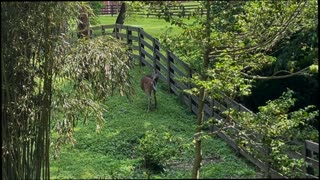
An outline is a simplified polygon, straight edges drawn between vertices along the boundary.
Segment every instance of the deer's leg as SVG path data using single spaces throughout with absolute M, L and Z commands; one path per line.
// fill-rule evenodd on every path
M 150 93 L 147 91 L 145 91 L 147 98 L 148 107 L 147 108 L 147 112 L 151 111 L 150 110 L 151 98 L 151 93 Z
M 155 105 L 155 109 L 157 109 L 157 102 L 156 95 L 156 91 L 154 89 L 153 93 L 154 91 L 154 95 Z
M 150 110 L 151 102 L 151 96 L 148 96 L 148 107 L 147 112 L 151 111 Z

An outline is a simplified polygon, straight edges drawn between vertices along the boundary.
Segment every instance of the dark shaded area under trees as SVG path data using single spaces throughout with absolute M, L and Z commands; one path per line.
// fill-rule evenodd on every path
M 281 94 L 283 92 L 288 88 L 295 92 L 294 97 L 297 101 L 292 109 L 294 111 L 311 104 L 316 106 L 318 110 L 320 108 L 319 104 L 320 100 L 319 93 L 319 79 L 317 74 L 310 75 L 300 75 L 282 79 L 259 80 L 253 86 L 251 95 L 247 97 L 239 98 L 237 100 L 256 113 L 259 106 L 264 106 L 266 101 L 278 98 Z M 271 75 L 279 69 L 286 69 L 289 71 L 293 68 L 300 70 L 312 64 L 314 59 L 316 59 L 318 55 L 318 41 L 314 38 L 318 38 L 318 31 L 315 29 L 311 29 L 304 31 L 300 31 L 290 36 L 289 40 L 284 40 L 278 43 L 272 51 L 268 52 L 271 55 L 275 56 L 278 60 L 270 66 L 266 66 L 259 72 L 256 73 L 266 76 Z M 319 128 L 319 119 L 312 122 L 312 124 L 315 128 Z M 288 73 L 284 72 L 279 75 L 285 75 Z M 315 49 L 310 49 L 311 46 Z

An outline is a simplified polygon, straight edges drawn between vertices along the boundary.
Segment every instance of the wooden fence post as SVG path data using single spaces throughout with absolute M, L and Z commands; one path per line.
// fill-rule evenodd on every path
M 114 11 L 113 7 L 115 6 L 111 5 L 110 4 L 111 8 L 111 16 L 113 16 Z
M 211 99 L 209 99 L 210 103 L 209 101 L 210 105 L 210 109 L 209 116 L 212 117 L 214 116 L 214 99 L 209 98 Z
M 158 70 L 159 71 L 160 71 L 160 67 L 157 65 L 156 61 L 160 61 L 160 57 L 156 54 L 156 51 L 160 51 L 160 49 L 159 45 L 156 44 L 156 40 L 157 39 L 153 38 L 153 59 L 154 71 Z
M 271 165 L 270 161 L 270 157 L 271 149 L 268 147 L 266 147 L 265 152 L 266 161 L 265 162 L 265 171 L 264 169 L 265 173 L 265 177 L 267 178 L 271 178 L 270 173 L 270 165 Z
M 143 54 L 142 49 L 144 49 L 144 45 L 141 43 L 141 39 L 144 39 L 144 37 L 142 33 L 140 32 L 144 30 L 141 28 L 139 28 L 138 33 L 138 38 L 139 36 L 138 41 L 139 45 L 139 49 L 140 59 L 139 57 L 140 61 L 140 66 L 145 66 L 145 65 L 142 60 L 143 57 L 145 60 L 145 54 Z
M 118 30 L 119 32 L 117 25 L 118 24 L 114 24 L 114 37 L 118 39 L 119 39 L 118 36 Z
M 185 8 L 186 7 L 182 6 L 182 13 L 181 14 L 184 19 L 185 16 Z
M 305 161 L 307 160 L 307 148 L 306 141 L 304 141 L 304 145 L 302 153 L 302 156 Z M 307 177 L 306 173 L 307 175 L 307 166 L 309 166 L 305 163 L 303 167 L 303 172 L 304 176 L 302 176 L 306 178 Z
M 129 55 L 130 55 L 130 59 L 133 60 L 132 55 L 131 57 L 132 53 L 132 40 L 130 36 L 132 35 L 132 30 L 129 30 L 129 26 L 126 26 L 126 35 L 128 47 Z
M 167 50 L 167 66 L 168 74 L 167 72 L 168 80 L 168 89 L 170 93 L 172 92 L 171 87 L 171 74 L 174 74 L 173 68 L 172 70 L 170 63 L 172 63 L 170 62 L 174 63 L 174 60 L 171 55 L 171 52 Z
M 316 177 L 315 169 L 319 167 L 315 166 L 314 167 L 315 162 L 319 162 L 319 157 L 315 157 L 314 154 L 314 153 L 319 154 L 319 144 L 316 143 L 311 141 L 305 140 L 303 149 L 302 156 L 303 157 L 305 161 L 305 165 L 303 166 L 303 170 L 304 176 L 302 177 L 308 178 L 312 178 Z M 311 163 L 309 164 L 307 161 L 309 159 L 314 163 Z
M 191 113 L 193 112 L 192 109 L 192 95 L 190 94 L 188 94 L 188 103 L 189 109 Z M 190 81 L 192 77 L 192 70 L 189 66 L 188 69 L 188 77 Z M 189 90 L 190 89 L 193 88 L 191 86 L 191 82 L 188 82 L 187 86 Z
M 117 30 L 116 28 L 117 34 L 117 39 L 122 40 L 123 38 L 121 36 L 120 32 L 123 26 L 122 24 L 117 24 Z
M 132 45 L 132 39 L 130 39 L 130 37 L 132 34 L 132 30 L 129 30 L 129 26 L 126 26 L 126 33 L 127 43 L 128 45 Z
M 105 35 L 106 31 L 105 33 L 105 27 L 102 25 L 101 24 L 102 35 Z

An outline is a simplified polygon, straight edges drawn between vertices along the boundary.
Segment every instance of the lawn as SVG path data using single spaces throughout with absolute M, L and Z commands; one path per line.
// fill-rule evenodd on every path
M 124 25 L 128 25 L 132 26 L 141 27 L 147 32 L 153 36 L 159 38 L 161 34 L 165 32 L 168 28 L 172 28 L 173 29 L 171 33 L 171 35 L 176 35 L 182 32 L 182 29 L 178 27 L 172 25 L 168 22 L 167 22 L 163 19 L 159 19 L 155 17 L 148 17 L 150 18 L 134 15 L 133 16 L 127 17 L 125 20 Z M 116 16 L 105 15 L 103 16 L 99 16 L 98 20 L 99 22 L 98 26 L 104 24 L 114 24 L 116 21 Z M 191 20 L 184 19 L 185 22 L 191 23 L 194 20 L 190 19 Z
M 158 142 L 157 140 L 171 133 L 173 139 L 178 139 L 180 143 L 175 144 L 173 140 L 166 144 L 158 144 L 158 148 L 151 149 L 160 154 L 164 152 L 163 148 L 170 147 L 178 149 L 182 143 L 183 147 L 178 154 L 173 155 L 166 161 L 163 172 L 154 172 L 150 178 L 179 178 L 183 179 L 187 178 L 191 178 L 191 172 L 194 154 L 192 141 L 195 128 L 196 117 L 188 111 L 188 108 L 180 101 L 178 97 L 167 92 L 167 86 L 161 81 L 159 82 L 157 95 L 158 103 L 158 110 L 152 109 L 150 113 L 146 113 L 147 101 L 145 94 L 140 87 L 140 80 L 142 76 L 147 74 L 152 71 L 146 67 L 141 67 L 136 64 L 132 72 L 134 79 L 134 84 L 135 94 L 132 98 L 133 101 L 128 101 L 126 97 L 122 97 L 118 95 L 111 96 L 105 104 L 108 111 L 104 113 L 105 123 L 100 133 L 95 133 L 96 126 L 94 118 L 86 125 L 80 122 L 75 129 L 75 137 L 77 141 L 74 147 L 68 145 L 63 147 L 59 155 L 58 159 L 51 158 L 50 165 L 51 179 L 65 179 L 69 178 L 76 179 L 109 178 L 132 179 L 147 179 L 146 171 L 143 167 L 143 155 L 139 150 L 140 140 L 147 136 L 147 131 L 153 130 L 158 133 L 148 144 L 154 144 Z M 253 178 L 262 177 L 257 168 L 242 157 L 238 157 L 235 153 L 224 141 L 217 137 L 210 137 L 203 140 L 203 165 L 200 174 L 201 178 Z M 124 24 L 129 25 L 142 27 L 148 33 L 157 38 L 171 25 L 162 19 L 141 17 L 128 17 Z M 99 16 L 99 24 L 114 24 L 117 16 Z M 179 29 L 173 26 L 173 33 L 179 33 Z
M 112 97 L 105 103 L 108 108 L 108 112 L 104 113 L 105 123 L 101 132 L 96 134 L 94 118 L 86 125 L 80 122 L 75 130 L 75 137 L 77 141 L 74 147 L 70 146 L 63 147 L 58 159 L 51 159 L 50 163 L 51 179 L 69 178 L 78 179 L 104 178 L 108 179 L 113 178 L 131 178 L 138 179 L 147 178 L 142 161 L 143 156 L 138 151 L 139 139 L 145 136 L 147 130 L 156 130 L 161 138 L 166 132 L 181 140 L 180 141 L 184 146 L 179 155 L 172 156 L 168 161 L 163 172 L 152 174 L 150 178 L 190 178 L 193 159 L 193 150 L 192 139 L 195 128 L 195 116 L 188 111 L 186 106 L 181 103 L 177 96 L 168 93 L 166 85 L 160 81 L 158 88 L 158 110 L 153 109 L 148 113 L 146 112 L 147 104 L 145 95 L 140 88 L 139 82 L 141 77 L 151 71 L 147 68 L 136 65 L 132 72 L 134 79 L 134 84 L 135 94 L 132 98 L 132 102 L 123 97 L 116 95 Z M 254 178 L 259 176 L 259 174 L 254 166 L 242 158 L 237 156 L 231 148 L 223 141 L 219 137 L 203 139 L 203 153 L 204 161 L 201 173 L 201 178 Z

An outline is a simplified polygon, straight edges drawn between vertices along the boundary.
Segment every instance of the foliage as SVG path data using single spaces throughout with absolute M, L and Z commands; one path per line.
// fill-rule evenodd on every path
M 131 82 L 132 78 L 129 72 L 133 64 L 130 58 L 126 47 L 122 42 L 118 41 L 114 38 L 107 36 L 102 36 L 94 39 L 80 39 L 78 43 L 68 49 L 68 46 L 63 48 L 65 52 L 61 53 L 59 65 L 60 72 L 57 76 L 60 80 L 55 86 L 57 90 L 54 96 L 53 109 L 53 125 L 60 136 L 54 140 L 56 152 L 57 154 L 60 144 L 67 142 L 74 142 L 72 132 L 77 120 L 83 118 L 84 122 L 87 122 L 89 116 L 94 116 L 98 125 L 96 129 L 98 132 L 102 127 L 104 119 L 102 115 L 106 110 L 103 104 L 117 89 L 123 97 L 125 94 L 128 98 L 132 95 L 133 91 Z M 70 88 L 59 89 L 60 85 L 69 87 Z
M 56 55 L 54 51 L 56 44 L 60 39 L 65 30 L 66 22 L 78 16 L 78 7 L 79 3 L 65 2 L 1 2 L 1 59 L 2 91 L 2 129 L 2 179 L 45 179 L 49 178 L 49 167 L 50 121 L 50 114 L 52 89 L 53 79 L 57 69 L 55 69 Z
M 318 20 L 318 12 L 315 8 L 317 7 L 317 1 L 308 1 L 298 16 L 301 16 L 301 20 L 298 24 L 287 37 L 283 38 L 277 43 L 276 42 L 275 47 L 266 52 L 268 55 L 276 57 L 277 60 L 269 66 L 266 66 L 255 73 L 266 76 L 270 76 L 276 74 L 283 75 L 302 70 L 304 68 L 309 66 L 308 73 L 303 73 L 302 75 L 286 79 L 263 81 L 256 82 L 252 90 L 253 94 L 249 97 L 242 98 L 241 101 L 248 107 L 254 111 L 257 111 L 257 107 L 263 105 L 267 99 L 274 99 L 279 96 L 288 87 L 296 92 L 296 97 L 298 101 L 295 105 L 294 109 L 302 108 L 310 104 L 314 104 L 318 107 L 319 105 L 317 101 L 319 98 L 318 94 L 319 88 L 316 75 L 318 71 L 316 67 L 318 66 L 318 51 L 316 47 L 318 46 L 317 34 Z M 313 122 L 314 127 L 318 127 L 319 121 Z
M 101 123 L 103 119 L 101 115 L 105 110 L 101 102 L 117 88 L 126 95 L 130 96 L 130 77 L 128 73 L 130 68 L 129 57 L 126 50 L 120 42 L 111 43 L 106 41 L 115 41 L 107 37 L 91 40 L 81 40 L 73 44 L 67 43 L 66 30 L 70 24 L 77 24 L 79 13 L 78 7 L 83 5 L 87 8 L 85 3 L 79 2 L 1 2 L 2 29 L 1 38 L 1 55 L 2 89 L 6 92 L 2 94 L 2 119 L 4 119 L 2 126 L 3 137 L 2 150 L 3 148 L 2 169 L 4 179 L 12 178 L 17 179 L 48 179 L 50 174 L 49 163 L 49 150 L 51 138 L 50 128 L 54 128 L 60 136 L 55 136 L 53 144 L 57 150 L 61 144 L 68 141 L 73 142 L 72 136 L 73 130 L 80 116 L 84 119 L 91 114 L 95 115 L 97 123 L 97 130 L 101 129 Z M 79 82 L 79 86 L 70 87 L 76 82 Z M 90 77 L 84 80 L 84 74 Z M 62 90 L 63 85 L 69 87 Z
M 152 12 L 157 9 L 161 9 L 164 13 L 165 6 L 166 7 L 170 5 L 176 5 L 179 3 L 175 1 L 129 1 L 127 2 L 126 2 L 128 6 L 128 14 L 127 14 L 129 17 L 134 15 L 137 12 L 143 13 L 147 14 Z M 159 12 L 158 15 L 158 17 L 162 17 L 164 15 L 162 15 L 163 13 Z
M 92 11 L 92 13 L 89 19 L 90 19 L 90 23 L 91 25 L 95 25 L 99 23 L 98 17 L 101 13 L 101 10 L 103 6 L 103 2 L 101 1 L 89 1 L 89 5 Z
M 277 62 L 277 58 L 269 53 L 275 48 L 279 49 L 278 45 L 285 46 L 280 42 L 289 37 L 296 32 L 303 31 L 311 27 L 314 29 L 315 25 L 311 23 L 313 19 L 317 17 L 314 9 L 316 1 L 312 0 L 307 2 L 285 2 L 281 1 L 272 3 L 261 1 L 236 2 L 232 3 L 226 2 L 213 2 L 211 13 L 214 15 L 210 24 L 211 31 L 210 37 L 215 40 L 210 43 L 211 49 L 210 55 L 211 59 L 211 67 L 215 70 L 217 63 L 222 64 L 229 64 L 233 66 L 235 70 L 230 74 L 235 74 L 242 79 L 240 82 L 249 82 L 245 79 L 259 79 L 257 75 L 261 69 L 268 67 Z M 206 42 L 202 41 L 205 37 L 204 25 L 205 23 L 205 18 L 198 15 L 193 24 L 187 24 L 178 18 L 171 18 L 170 22 L 182 28 L 182 34 L 176 37 L 166 36 L 161 37 L 162 42 L 166 44 L 168 48 L 181 57 L 194 68 L 197 72 L 201 72 L 202 51 Z M 242 83 L 231 83 L 225 88 L 226 92 L 231 91 L 235 85 L 239 87 Z M 304 63 L 300 70 L 313 64 L 317 64 L 317 60 L 308 63 Z M 266 74 L 270 76 L 283 69 L 277 68 L 272 74 Z M 310 52 L 314 52 L 314 45 L 310 45 Z M 222 75 L 218 77 L 226 77 L 222 74 L 226 71 L 217 71 Z M 250 84 L 254 83 L 256 81 L 251 81 Z M 309 61 L 314 58 L 309 57 Z M 241 95 L 246 95 L 249 93 L 245 93 Z M 288 72 L 293 73 L 294 71 Z
M 181 153 L 182 149 L 181 140 L 174 136 L 168 132 L 163 132 L 161 135 L 156 129 L 153 129 L 146 131 L 143 138 L 139 139 L 139 143 L 137 148 L 138 152 L 143 158 L 145 168 L 152 172 L 152 171 L 157 172 L 163 172 L 165 167 L 168 160 L 177 156 Z
M 193 153 L 192 140 L 195 116 L 188 112 L 177 96 L 173 94 L 168 94 L 166 84 L 159 79 L 157 95 L 159 104 L 158 110 L 146 113 L 145 109 L 146 107 L 145 94 L 140 87 L 140 80 L 142 76 L 150 73 L 149 67 L 140 67 L 137 64 L 131 71 L 133 78 L 133 87 L 137 92 L 132 98 L 131 102 L 117 92 L 104 103 L 108 111 L 102 114 L 105 120 L 104 127 L 100 131 L 100 133 L 96 133 L 96 124 L 94 121 L 93 116 L 89 116 L 88 124 L 78 123 L 74 130 L 74 136 L 77 141 L 73 146 L 62 146 L 59 157 L 55 159 L 51 155 L 50 168 L 50 179 L 84 179 L 101 178 L 110 179 L 114 178 L 125 179 L 145 179 L 148 177 L 143 173 L 148 171 L 142 166 L 141 162 L 143 155 L 138 152 L 139 140 L 143 139 L 145 132 L 153 130 L 157 132 L 156 139 L 163 140 L 165 132 L 169 132 L 183 147 L 178 155 L 168 158 L 165 164 L 165 172 L 151 175 L 151 179 L 159 178 L 164 179 L 185 179 L 190 177 L 190 171 Z M 219 138 L 209 138 L 204 141 L 204 161 L 202 165 L 203 169 L 204 177 L 211 178 L 221 178 L 225 177 L 236 178 L 242 177 L 247 178 L 259 177 L 259 173 L 254 166 L 235 154 L 233 150 L 224 141 Z M 168 147 L 174 147 L 179 148 L 178 143 L 172 144 Z M 56 137 L 56 133 L 52 129 L 52 135 Z M 165 143 L 159 146 L 165 146 Z
M 268 162 L 276 169 L 290 177 L 299 177 L 299 175 L 294 172 L 297 172 L 296 168 L 300 168 L 303 164 L 303 160 L 299 159 L 293 159 L 288 157 L 287 152 L 295 146 L 290 142 L 299 138 L 298 134 L 304 134 L 303 139 L 316 140 L 319 136 L 317 132 L 315 138 L 314 135 L 315 130 L 311 131 L 302 131 L 300 128 L 304 126 L 308 126 L 307 122 L 315 118 L 319 112 L 315 110 L 313 110 L 314 106 L 309 106 L 303 109 L 291 112 L 289 112 L 290 108 L 294 105 L 296 99 L 292 99 L 293 91 L 289 90 L 283 93 L 281 97 L 275 100 L 267 102 L 267 105 L 259 107 L 259 111 L 255 116 L 247 112 L 238 113 L 233 111 L 232 119 L 240 119 L 239 123 L 239 127 L 244 128 L 240 132 L 238 141 L 243 148 L 247 149 L 257 157 L 263 159 Z M 251 145 L 248 147 L 248 143 L 265 150 L 267 154 L 261 154 L 261 151 L 253 150 Z
M 89 4 L 93 12 L 96 16 L 101 15 L 101 8 L 103 8 L 103 3 L 100 1 L 89 1 Z
M 164 18 L 173 24 L 178 26 L 182 29 L 182 33 L 176 37 L 164 36 L 160 40 L 166 44 L 168 49 L 182 57 L 196 71 L 190 79 L 184 78 L 182 80 L 193 84 L 193 88 L 185 91 L 199 96 L 198 119 L 198 125 L 200 128 L 203 111 L 203 102 L 206 94 L 215 98 L 222 98 L 226 95 L 232 98 L 241 97 L 250 95 L 253 83 L 257 80 L 263 80 L 288 78 L 299 75 L 310 75 L 310 67 L 318 63 L 318 59 L 313 55 L 315 52 L 315 32 L 309 37 L 314 40 L 311 44 L 304 43 L 301 48 L 302 52 L 306 50 L 312 52 L 310 56 L 305 59 L 297 59 L 301 63 L 288 62 L 287 65 L 291 69 L 289 70 L 274 68 L 274 72 L 269 70 L 275 63 L 279 62 L 278 57 L 273 54 L 275 50 L 279 49 L 285 45 L 281 42 L 286 41 L 296 33 L 317 27 L 312 22 L 317 19 L 315 7 L 316 0 L 288 2 L 280 1 L 275 2 L 255 1 L 230 2 L 222 1 L 215 1 L 211 3 L 205 2 L 201 2 L 203 8 L 207 10 L 205 18 L 197 15 L 193 24 L 187 24 L 179 18 L 171 17 Z M 312 113 L 303 113 L 306 117 L 315 115 Z M 269 73 L 261 73 L 267 69 Z M 208 70 L 208 55 L 210 59 Z
M 288 38 L 281 40 L 275 49 L 269 53 L 278 58 L 277 61 L 270 66 L 265 67 L 257 73 L 265 75 L 271 75 L 279 71 L 284 75 L 290 72 L 298 71 L 309 66 L 309 73 L 298 76 L 285 79 L 261 81 L 254 83 L 251 96 L 238 99 L 247 107 L 255 112 L 257 111 L 257 107 L 262 105 L 269 99 L 274 99 L 281 95 L 282 92 L 289 88 L 294 90 L 297 101 L 292 109 L 299 109 L 311 104 L 316 105 L 319 109 L 319 102 L 318 104 L 319 97 L 318 93 L 319 89 L 319 84 L 317 80 L 318 64 L 318 53 L 316 49 L 318 45 L 316 38 L 316 26 L 314 25 L 308 29 L 302 30 L 293 34 Z M 313 121 L 312 124 L 316 129 L 319 125 L 319 121 Z

